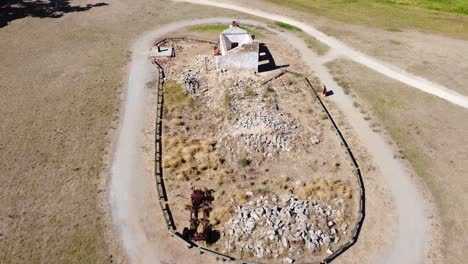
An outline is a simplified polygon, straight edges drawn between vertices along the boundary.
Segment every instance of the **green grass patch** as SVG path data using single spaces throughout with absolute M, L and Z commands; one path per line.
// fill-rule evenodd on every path
M 464 0 L 381 0 L 377 2 L 382 2 L 392 4 L 413 7 L 418 7 L 433 10 L 446 12 L 453 13 L 468 15 L 468 1 Z
M 227 89 L 225 89 L 223 96 L 223 102 L 226 109 L 227 110 L 229 111 L 232 105 L 232 97 L 230 91 Z
M 192 98 L 183 91 L 182 84 L 174 80 L 166 80 L 163 87 L 164 99 L 164 109 L 168 111 L 172 110 L 176 107 L 185 106 L 192 106 L 194 102 Z
M 267 186 L 259 188 L 258 187 L 257 191 L 259 194 L 264 195 L 268 194 L 270 191 L 269 187 Z
M 347 23 L 358 24 L 362 24 L 367 26 L 380 28 L 386 30 L 397 32 L 407 28 L 414 28 L 420 30 L 447 34 L 452 36 L 468 38 L 468 1 L 464 0 L 446 0 L 448 1 L 434 0 L 430 1 L 426 0 L 355 0 L 351 1 L 339 0 L 316 0 L 312 1 L 304 0 L 267 0 L 270 2 L 289 8 L 295 9 L 302 12 L 328 17 L 335 20 Z
M 312 49 L 313 51 L 319 55 L 324 55 L 329 51 L 329 47 L 321 42 L 314 38 L 311 37 L 304 40 L 308 48 Z
M 241 157 L 240 159 L 239 157 L 238 163 L 241 167 L 245 167 L 249 165 L 250 165 L 251 161 L 246 157 Z
M 229 26 L 224 24 L 206 24 L 204 25 L 199 25 L 191 27 L 188 31 L 193 32 L 209 32 L 213 31 L 217 32 L 221 32 L 228 28 L 229 28 Z
M 225 24 L 207 24 L 203 25 L 199 25 L 191 27 L 187 30 L 190 32 L 194 32 L 196 33 L 207 32 L 209 33 L 214 32 L 219 33 L 229 28 L 229 25 Z M 240 28 L 241 28 L 249 32 L 249 33 L 258 37 L 264 36 L 265 35 L 261 32 L 262 28 L 261 27 L 251 26 L 240 26 Z
M 253 27 L 241 26 L 239 27 L 249 32 L 251 35 L 255 35 L 256 38 L 260 37 L 264 37 L 265 35 L 265 34 L 261 32 L 265 30 L 261 27 L 251 26 Z
M 244 89 L 244 94 L 245 96 L 250 98 L 255 96 L 255 92 L 252 88 L 252 87 L 249 86 Z
M 399 28 L 395 27 L 389 27 L 385 28 L 386 31 L 395 32 L 401 32 L 403 31 Z
M 277 21 L 275 21 L 275 24 L 280 27 L 291 31 L 303 31 L 299 28 L 294 26 L 283 22 Z

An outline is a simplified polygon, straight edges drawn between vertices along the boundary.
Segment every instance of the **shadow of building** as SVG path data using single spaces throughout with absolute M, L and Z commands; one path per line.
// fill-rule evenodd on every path
M 288 67 L 290 65 L 276 65 L 276 64 L 273 57 L 266 44 L 264 43 L 260 43 L 259 46 L 259 59 L 258 72 L 265 72 L 274 70 L 280 68 Z

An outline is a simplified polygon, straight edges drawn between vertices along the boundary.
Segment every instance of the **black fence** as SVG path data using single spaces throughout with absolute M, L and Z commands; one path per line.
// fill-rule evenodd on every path
M 156 189 L 162 214 L 167 228 L 170 235 L 182 243 L 187 248 L 197 250 L 201 254 L 206 254 L 211 255 L 222 261 L 234 262 L 244 264 L 261 264 L 263 263 L 243 260 L 222 254 L 206 248 L 201 247 L 194 243 L 185 239 L 177 230 L 175 224 L 168 202 L 167 193 L 165 188 L 162 165 L 162 131 L 163 109 L 164 100 L 163 89 L 165 79 L 164 70 L 154 59 L 152 64 L 158 69 L 159 75 L 157 85 L 157 113 L 155 123 L 155 171 Z M 337 135 L 341 139 L 341 144 L 344 148 L 350 160 L 354 170 L 360 191 L 359 216 L 355 226 L 354 226 L 351 239 L 337 250 L 326 258 L 321 261 L 315 262 L 304 262 L 301 264 L 320 264 L 329 263 L 357 242 L 358 237 L 365 217 L 365 190 L 359 166 L 352 152 L 343 135 L 325 105 L 316 91 L 313 87 L 308 78 L 301 73 L 285 70 L 276 75 L 271 79 L 263 83 L 265 84 L 287 73 L 293 74 L 302 77 L 308 86 L 310 87 L 327 117 L 331 122 Z M 213 44 L 217 44 L 215 42 L 184 37 L 179 38 L 169 38 L 163 39 L 156 43 L 155 46 L 160 45 L 169 41 L 186 40 L 198 41 Z

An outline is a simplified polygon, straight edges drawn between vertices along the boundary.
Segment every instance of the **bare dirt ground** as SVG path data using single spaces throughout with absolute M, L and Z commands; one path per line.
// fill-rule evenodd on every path
M 176 224 L 180 228 L 189 224 L 188 197 L 192 187 L 214 189 L 216 194 L 210 219 L 222 236 L 212 247 L 219 251 L 239 257 L 241 242 L 249 244 L 248 237 L 252 236 L 252 245 L 262 243 L 260 251 L 244 248 L 244 258 L 272 258 L 282 261 L 282 257 L 289 256 L 300 261 L 324 258 L 326 249 L 335 250 L 350 238 L 350 230 L 340 228 L 350 226 L 356 222 L 358 192 L 354 174 L 337 137 L 329 127 L 331 123 L 324 117 L 319 104 L 315 101 L 312 92 L 303 79 L 290 74 L 281 77 L 266 85 L 262 85 L 264 79 L 250 71 L 229 71 L 219 74 L 214 66 L 213 45 L 189 41 L 178 41 L 165 44 L 176 48 L 176 58 L 158 60 L 166 71 L 165 100 L 165 114 L 163 132 L 163 164 L 170 203 Z M 317 244 L 317 248 L 309 252 L 301 242 L 291 243 L 290 254 L 280 245 L 281 239 L 266 240 L 261 227 L 257 226 L 252 234 L 245 233 L 244 241 L 231 241 L 232 231 L 231 227 L 237 206 L 244 206 L 264 197 L 275 200 L 286 195 L 293 195 L 303 200 L 317 201 L 318 206 L 334 208 L 332 213 L 324 219 L 317 213 L 317 224 L 311 219 L 314 229 L 325 232 L 326 242 L 331 234 L 334 243 Z M 194 97 L 183 95 L 181 81 L 190 69 L 200 83 L 197 93 Z M 279 57 L 287 58 L 292 51 L 280 46 L 276 51 L 285 51 Z M 204 64 L 204 57 L 210 61 L 207 72 Z M 274 40 L 262 38 L 268 47 Z M 334 226 L 327 226 L 330 220 Z
M 369 118 L 369 126 L 374 127 L 376 134 L 386 131 L 395 142 L 401 153 L 396 158 L 406 159 L 413 167 L 422 181 L 428 186 L 432 194 L 431 203 L 434 204 L 441 218 L 441 223 L 431 227 L 438 230 L 442 236 L 432 242 L 442 249 L 448 263 L 462 263 L 464 258 L 466 243 L 463 238 L 467 235 L 466 220 L 467 211 L 465 206 L 468 198 L 464 191 L 467 187 L 465 176 L 468 171 L 466 144 L 461 143 L 466 134 L 468 125 L 466 117 L 468 113 L 464 110 L 432 97 L 409 89 L 404 85 L 385 78 L 347 60 L 336 60 L 329 65 L 339 82 L 347 84 L 350 88 L 351 95 L 356 97 L 356 106 L 364 113 L 369 112 L 370 116 L 375 115 L 377 119 Z M 430 219 L 438 216 L 429 214 Z M 436 251 L 429 254 L 435 256 Z
M 112 1 L 108 6 L 96 7 L 86 11 L 66 14 L 60 18 L 26 18 L 13 21 L 0 29 L 0 90 L 0 110 L 2 117 L 0 128 L 0 207 L 0 263 L 111 263 L 126 261 L 120 247 L 120 239 L 116 237 L 108 215 L 107 188 L 108 171 L 105 166 L 111 154 L 109 145 L 113 142 L 121 105 L 121 93 L 125 80 L 130 45 L 139 34 L 160 24 L 183 17 L 200 16 L 211 16 L 204 8 L 191 7 L 188 11 L 179 7 L 176 15 L 169 13 L 175 6 L 169 2 L 157 1 Z M 95 3 L 99 1 L 72 1 L 73 5 Z
M 13 21 L 7 26 L 0 29 L 0 88 L 2 92 L 0 110 L 3 115 L 0 131 L 0 173 L 1 181 L 0 194 L 2 210 L 0 214 L 0 263 L 112 263 L 127 262 L 119 246 L 121 240 L 114 236 L 107 213 L 107 170 L 102 171 L 110 154 L 109 143 L 114 141 L 115 130 L 121 105 L 120 96 L 125 80 L 125 66 L 129 59 L 128 49 L 135 38 L 144 31 L 181 18 L 233 14 L 228 11 L 182 4 L 176 5 L 168 1 L 113 1 L 107 6 L 93 8 L 87 11 L 66 14 L 60 18 L 26 18 Z M 453 79 L 461 94 L 465 74 L 452 74 L 458 70 L 450 60 L 441 59 L 444 63 L 439 65 L 438 56 L 432 56 L 433 50 L 429 50 L 422 56 L 413 55 L 433 41 L 433 36 L 421 33 L 405 32 L 407 37 L 421 34 L 423 40 L 407 46 L 390 41 L 403 34 L 396 32 L 389 35 L 382 31 L 335 23 L 306 14 L 288 10 L 287 12 L 310 22 L 318 21 L 329 26 L 327 32 L 343 33 L 342 41 L 348 41 L 343 28 L 352 28 L 357 37 L 353 38 L 353 46 L 381 46 L 389 58 L 405 52 L 417 66 L 424 65 L 423 58 L 430 58 L 430 64 L 419 72 L 429 78 L 440 78 L 442 85 L 453 86 L 448 82 Z M 366 183 L 369 213 L 359 242 L 335 262 L 340 263 L 360 262 L 376 263 L 373 253 L 383 249 L 378 243 L 390 244 L 391 230 L 395 220 L 388 212 L 392 207 L 385 184 L 365 155 L 360 155 L 360 164 L 369 170 Z M 200 255 L 192 253 L 182 254 L 173 250 L 176 246 L 157 230 L 162 226 L 152 226 L 154 219 L 158 219 L 158 211 L 149 210 L 145 226 L 155 228 L 145 236 L 155 243 L 148 250 L 158 248 L 169 255 L 154 257 L 162 263 L 173 263 L 170 256 L 178 255 L 186 261 L 196 261 Z M 434 50 L 440 50 L 439 56 L 443 56 L 447 46 L 454 52 L 450 57 L 463 66 L 464 45 L 453 44 L 453 39 L 439 38 Z M 455 160 L 464 152 L 457 152 L 454 157 L 455 176 L 467 166 Z M 463 250 L 446 250 L 457 258 L 446 261 L 456 263 L 463 257 Z M 457 211 L 444 219 L 449 226 L 452 221 L 463 221 Z M 444 150 L 462 146 L 452 137 L 453 142 L 444 146 Z M 444 126 L 445 116 L 438 119 L 443 127 L 452 128 L 458 125 Z M 71 3 L 82 4 L 99 2 L 82 0 Z M 147 166 L 147 176 L 151 177 L 151 164 Z M 459 195 L 449 189 L 445 189 L 447 193 Z M 431 153 L 444 153 L 437 148 Z M 377 41 L 381 37 L 389 42 Z M 147 187 L 152 185 L 150 177 L 148 181 Z M 426 120 L 417 115 L 416 120 Z M 430 162 L 432 167 L 440 164 Z M 253 6 L 257 1 L 248 1 Z M 454 116 L 460 113 L 453 109 Z M 465 237 L 455 233 L 454 237 Z M 382 56 L 382 51 L 374 56 Z M 203 258 L 205 263 L 211 258 Z
M 359 242 L 349 250 L 341 257 L 336 260 L 337 263 L 349 263 L 354 260 L 350 263 L 375 262 L 379 255 L 385 251 L 385 247 L 391 243 L 391 239 L 394 235 L 395 225 L 395 217 L 392 212 L 393 206 L 388 191 L 383 183 L 383 179 L 379 174 L 372 162 L 369 156 L 354 137 L 349 125 L 346 125 L 346 119 L 337 120 L 342 126 L 348 140 L 355 151 L 362 169 L 365 170 L 364 177 L 365 177 L 366 193 L 368 201 L 367 206 L 367 220 L 363 227 Z M 282 45 L 269 45 L 273 54 L 280 54 L 276 58 L 279 65 L 285 63 L 281 55 L 282 49 Z M 332 112 L 338 116 L 343 116 L 331 106 Z M 300 58 L 300 53 L 290 55 L 296 58 Z M 151 160 L 152 156 L 151 152 L 147 152 L 150 156 L 146 159 Z M 152 121 L 147 126 L 154 127 Z M 373 225 L 377 221 L 383 225 Z M 301 60 L 294 60 L 295 64 Z M 152 135 L 148 138 L 152 141 Z M 298 66 L 303 67 L 300 62 Z
M 434 252 L 430 251 L 432 253 L 430 254 L 434 256 L 435 255 L 438 255 L 436 254 L 438 253 L 434 254 Z M 262 10 L 264 10 L 265 7 L 263 6 Z M 393 42 L 397 44 L 399 43 L 397 42 Z M 433 216 L 429 217 L 432 218 L 432 217 Z M 437 236 L 436 235 L 436 237 L 437 237 Z M 433 259 L 433 261 L 434 261 L 434 260 Z

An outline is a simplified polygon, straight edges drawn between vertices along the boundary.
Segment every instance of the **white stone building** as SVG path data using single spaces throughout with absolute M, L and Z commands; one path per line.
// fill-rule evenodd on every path
M 216 61 L 218 68 L 225 69 L 233 68 L 257 70 L 259 57 L 259 43 L 253 40 L 252 36 L 247 31 L 236 26 L 232 26 L 222 32 L 219 37 L 219 48 L 221 55 L 216 57 Z

